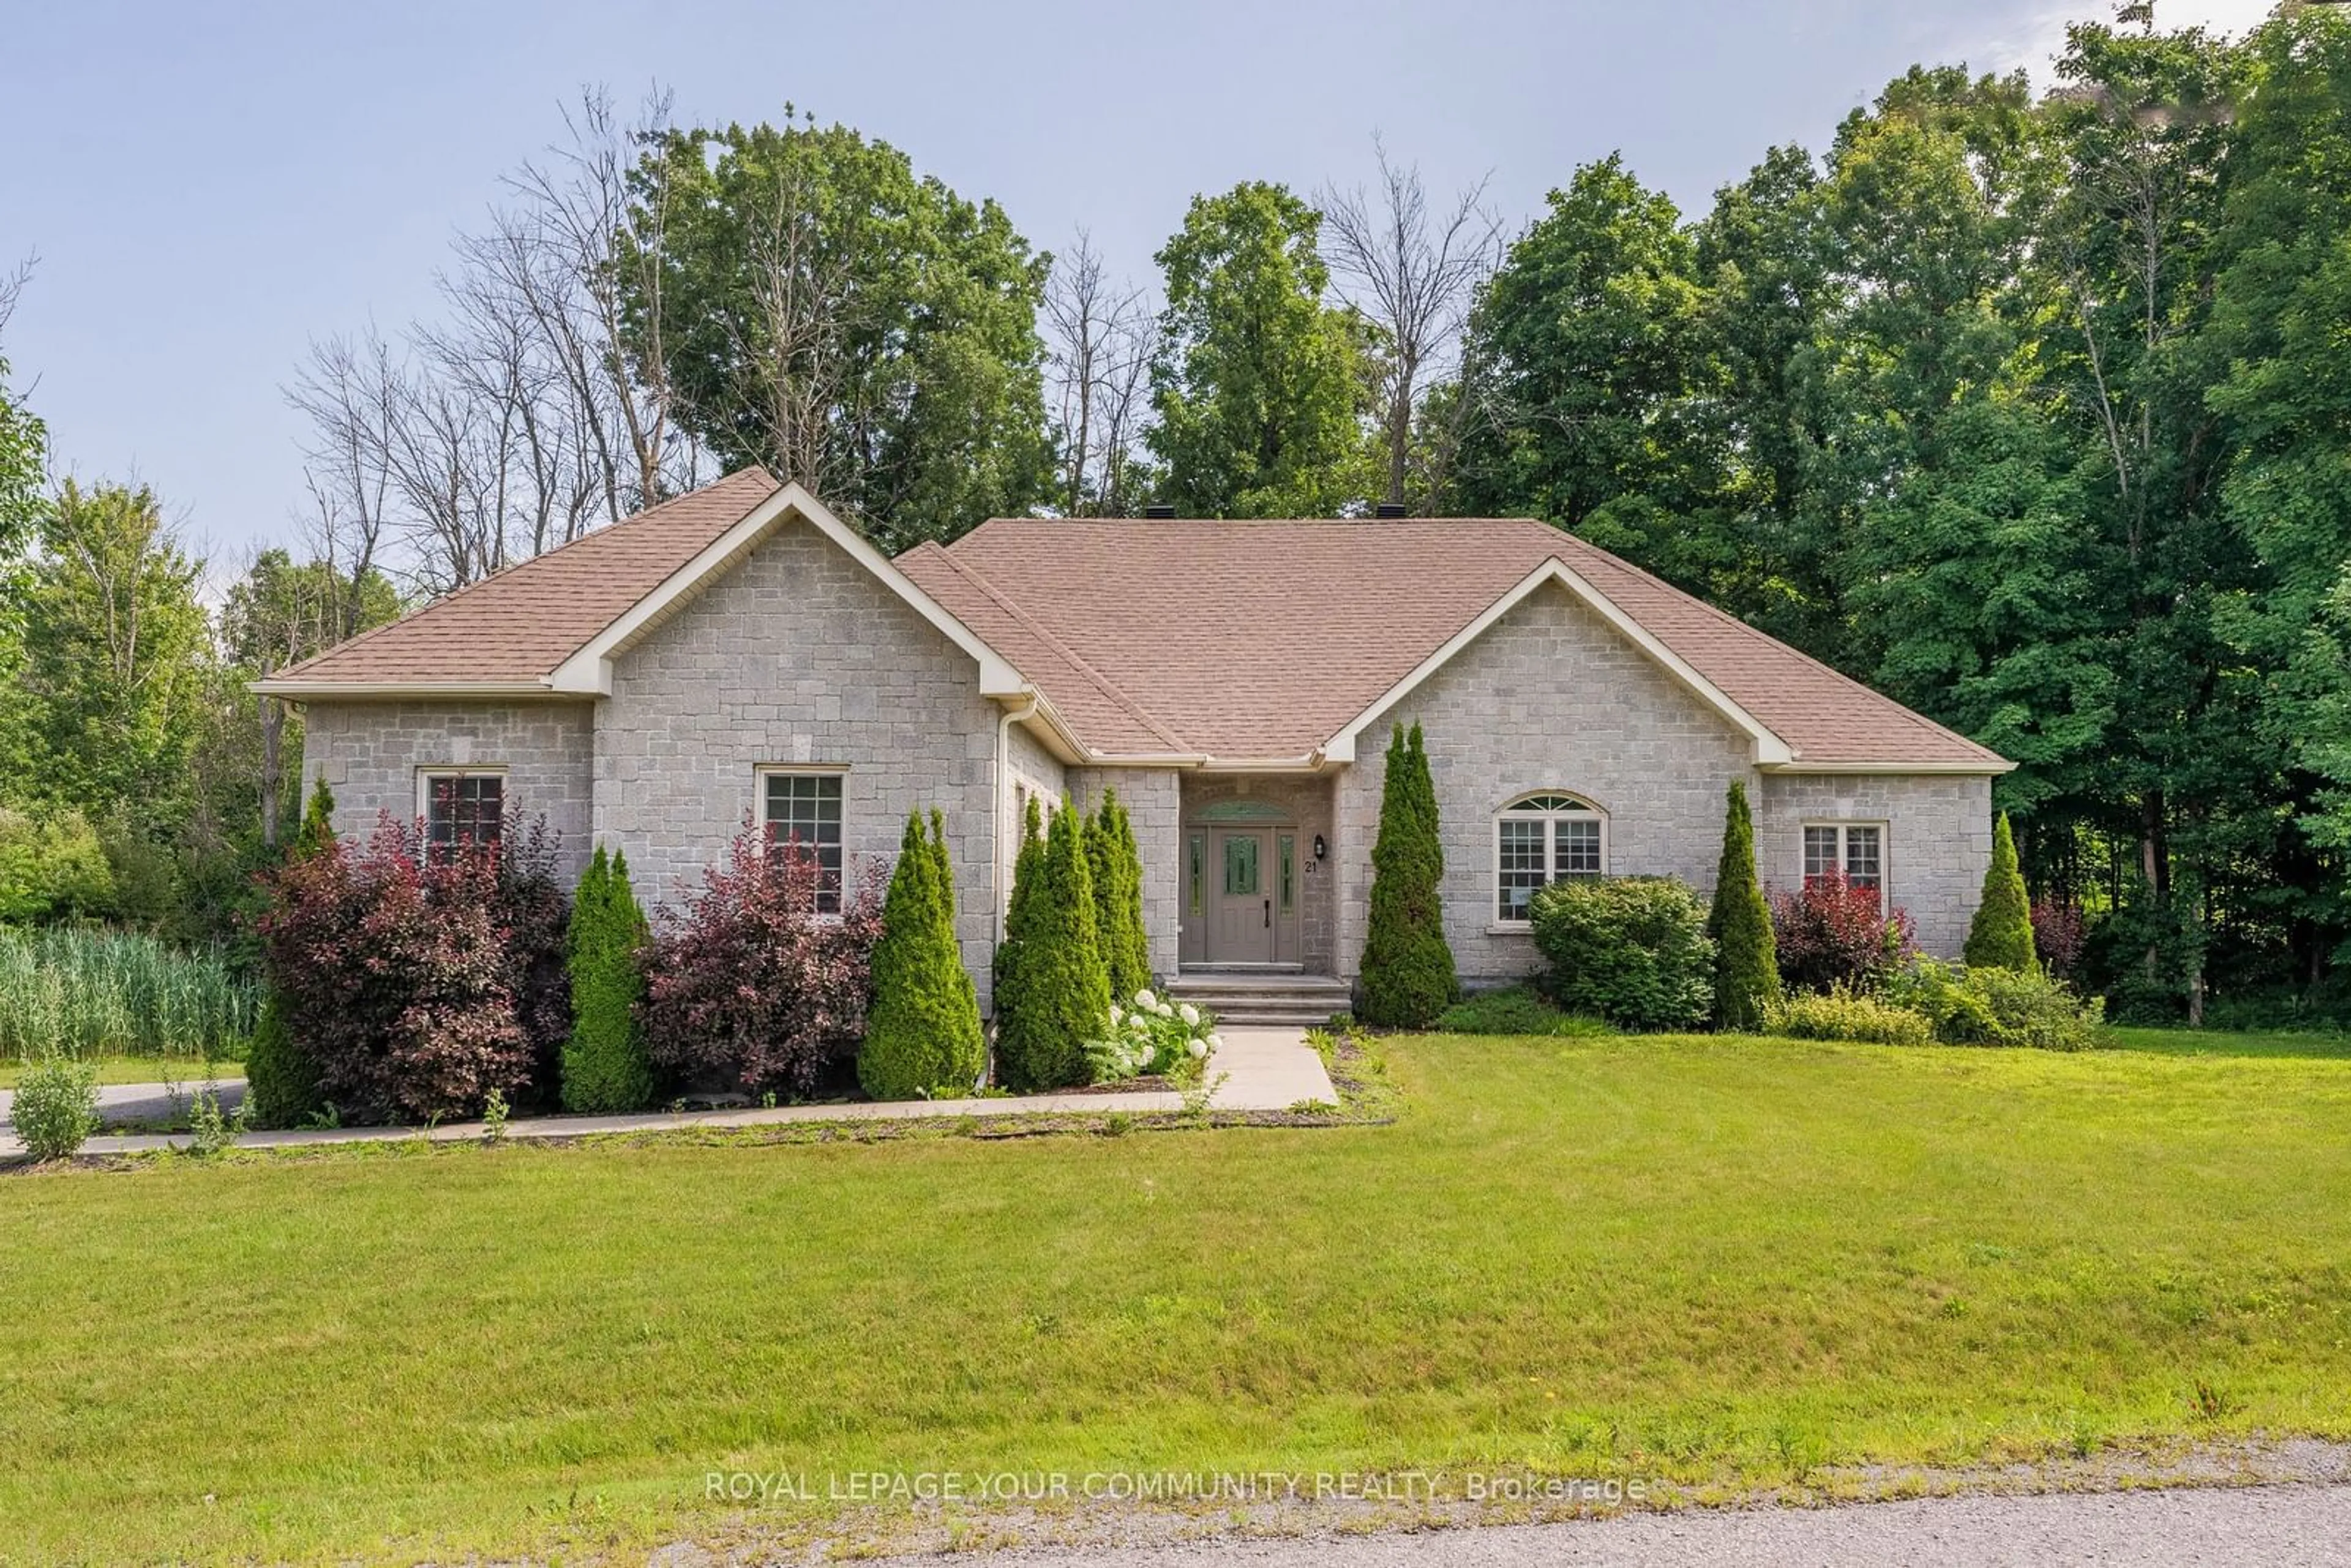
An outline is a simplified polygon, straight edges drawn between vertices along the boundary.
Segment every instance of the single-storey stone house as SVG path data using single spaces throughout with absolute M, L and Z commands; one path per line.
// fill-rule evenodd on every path
M 1130 810 L 1145 869 L 1144 914 L 1155 969 L 1353 977 L 1363 946 L 1385 742 L 1393 725 L 1422 724 L 1442 816 L 1447 929 L 1465 983 L 1505 980 L 1534 967 L 1525 900 L 1545 880 L 1578 874 L 1671 873 L 1709 888 L 1719 852 L 1725 786 L 1744 778 L 1755 804 L 1760 876 L 1775 886 L 1835 869 L 1910 911 L 1925 948 L 1950 954 L 1961 944 L 1990 854 L 1991 783 L 2007 761 L 1575 537 L 1531 519 L 993 519 L 959 540 L 886 558 L 800 487 L 750 468 L 475 584 L 259 685 L 305 708 L 305 776 L 331 783 L 340 831 L 365 833 L 382 811 L 423 818 L 444 839 L 506 810 L 545 814 L 575 871 L 597 841 L 624 851 L 648 903 L 677 902 L 748 819 L 818 845 L 832 869 L 891 857 L 910 808 L 941 808 L 952 844 L 965 952 L 984 999 L 1027 799 L 1090 804 L 1113 787 Z

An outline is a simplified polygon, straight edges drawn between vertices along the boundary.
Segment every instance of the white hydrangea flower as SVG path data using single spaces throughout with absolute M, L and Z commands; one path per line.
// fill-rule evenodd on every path
M 1204 1059 L 1210 1049 L 1208 1042 L 1199 1040 L 1194 1040 L 1189 1042 L 1189 1054 L 1196 1060 Z
M 1175 1008 L 1165 1002 L 1160 1002 L 1155 1009 L 1156 1015 L 1163 1019 L 1172 1019 L 1175 1015 Z
M 1222 1048 L 1222 1042 L 1220 1034 L 1213 1031 L 1206 1037 L 1205 1045 L 1208 1051 L 1220 1051 Z
M 1197 1009 L 1190 1003 L 1184 1003 L 1178 1009 L 1178 1014 L 1187 1027 L 1198 1024 L 1200 1016 Z
M 1146 1010 L 1154 1010 L 1157 1006 L 1157 998 L 1148 988 L 1138 990 L 1135 994 L 1134 1002 L 1138 1008 Z
M 1113 1003 L 1111 1007 L 1109 1015 L 1111 1023 L 1115 1027 L 1123 1023 L 1126 1015 L 1117 1004 Z

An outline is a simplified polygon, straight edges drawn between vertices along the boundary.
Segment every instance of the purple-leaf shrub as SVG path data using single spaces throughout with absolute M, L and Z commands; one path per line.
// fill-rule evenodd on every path
M 265 878 L 271 904 L 258 923 L 266 969 L 295 1042 L 318 1068 L 322 1094 L 346 1121 L 421 1120 L 472 1114 L 492 1091 L 514 1096 L 531 1078 L 533 1044 L 521 1000 L 538 987 L 536 1007 L 549 1009 L 539 944 L 549 936 L 537 912 L 539 879 L 551 890 L 552 839 L 540 829 L 504 836 L 518 848 L 467 844 L 440 857 L 427 855 L 421 827 L 385 815 L 363 847 L 340 839 L 286 863 Z M 560 925 L 552 935 L 560 954 Z
M 854 888 L 842 888 L 838 915 L 817 912 L 822 873 L 814 856 L 792 841 L 772 846 L 759 829 L 747 825 L 680 914 L 664 910 L 658 933 L 647 951 L 646 995 L 641 1008 L 648 1052 L 655 1066 L 690 1086 L 806 1098 L 829 1068 L 855 1055 L 871 1001 L 871 956 L 881 929 L 879 885 L 870 868 Z
M 2031 905 L 2031 917 L 2037 954 L 2045 967 L 2053 974 L 2062 977 L 2072 976 L 2086 944 L 2089 925 L 2085 913 L 2077 904 L 2047 898 Z
M 1878 890 L 1851 884 L 1840 873 L 1811 878 L 1799 890 L 1775 890 L 1771 896 L 1776 956 L 1784 982 L 1795 990 L 1825 992 L 1837 985 L 1867 988 L 1916 952 L 1913 923 L 1903 909 L 1885 913 Z

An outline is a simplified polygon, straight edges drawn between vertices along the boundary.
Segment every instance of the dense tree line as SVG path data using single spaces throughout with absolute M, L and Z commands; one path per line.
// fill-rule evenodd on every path
M 0 641 L 0 799 L 17 809 L 70 802 L 97 819 L 135 793 L 183 800 L 185 820 L 276 823 L 287 809 L 285 720 L 238 685 L 422 596 L 448 590 L 746 461 L 807 481 L 887 547 L 952 537 L 995 512 L 1358 513 L 1383 502 L 1433 515 L 1534 514 L 1615 550 L 2018 760 L 1999 788 L 2033 894 L 2096 916 L 2092 967 L 2125 1007 L 2170 1012 L 2264 992 L 2326 996 L 2351 920 L 2351 378 L 2334 351 L 2351 314 L 2351 30 L 2336 7 L 2290 5 L 2242 41 L 2160 26 L 2144 2 L 2071 30 L 2052 91 L 1954 66 L 1914 67 L 1813 149 L 1779 147 L 1689 214 L 1614 155 L 1568 172 L 1538 215 L 1507 234 L 1477 189 L 1436 201 L 1384 150 L 1373 189 L 1306 193 L 1259 181 L 1193 200 L 1143 285 L 1113 277 L 1083 235 L 1058 257 L 1036 249 L 996 203 L 954 192 L 891 144 L 790 110 L 764 124 L 679 126 L 658 99 L 629 124 L 590 94 L 558 149 L 515 172 L 500 208 L 455 246 L 443 318 L 387 337 L 322 340 L 288 383 L 306 415 L 312 510 L 300 548 L 257 559 L 220 615 L 192 612 L 191 570 L 152 496 L 113 486 L 47 489 L 29 411 L 0 400 L 0 545 L 25 581 Z M 126 663 L 90 620 L 91 595 L 127 582 L 152 598 L 155 638 Z

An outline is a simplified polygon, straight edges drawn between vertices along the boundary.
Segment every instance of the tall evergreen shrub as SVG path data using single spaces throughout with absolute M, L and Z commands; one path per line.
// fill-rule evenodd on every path
M 246 1053 L 246 1104 L 253 1125 L 265 1129 L 286 1129 L 304 1126 L 326 1107 L 318 1063 L 295 1038 L 276 988 L 268 988 Z M 332 793 L 322 772 L 316 780 L 287 855 L 290 860 L 307 860 L 335 842 Z
M 631 887 L 624 855 L 616 852 L 609 860 L 600 845 L 575 891 L 568 948 L 573 1025 L 561 1054 L 560 1086 L 564 1109 L 578 1113 L 611 1114 L 639 1112 L 652 1103 L 655 1081 L 637 1010 L 645 992 L 641 953 L 650 937 L 649 923 Z
M 1092 1077 L 1083 1045 L 1106 1034 L 1111 997 L 1109 977 L 1101 954 L 1090 868 L 1082 840 L 1082 817 L 1065 802 L 1046 832 L 1041 854 L 1023 853 L 1036 870 L 1035 887 L 1028 901 L 1020 944 L 1010 975 L 1012 995 L 999 998 L 998 1065 L 1009 1087 L 1034 1091 L 1082 1084 Z
M 287 1129 L 306 1125 L 324 1106 L 318 1068 L 294 1040 L 276 991 L 266 991 L 247 1049 L 246 1067 L 246 1091 L 245 1103 L 252 1124 L 261 1129 Z
M 316 779 L 295 838 L 292 852 L 298 855 L 313 853 L 337 839 L 332 824 L 335 800 L 322 770 Z
M 1114 789 L 1107 789 L 1094 817 L 1086 823 L 1086 843 L 1096 903 L 1099 936 L 1113 997 L 1123 1001 L 1151 984 L 1148 947 L 1142 913 L 1142 867 L 1131 821 Z
M 1043 824 L 1040 801 L 1033 794 L 1027 801 L 1007 904 L 1002 937 L 997 946 L 993 966 L 993 1011 L 999 1040 L 1004 1034 L 1011 1006 L 1019 990 L 1019 969 L 1042 894 L 1044 845 Z M 1000 1061 L 997 1076 L 1000 1080 L 1006 1076 Z
M 964 967 L 956 931 L 952 865 L 946 845 L 943 818 L 934 810 L 926 835 L 921 812 L 910 812 L 883 907 L 883 930 L 872 958 L 875 998 L 856 1063 L 861 1084 L 876 1100 L 952 1097 L 971 1092 L 985 1064 L 985 1049 L 973 982 Z
M 1407 731 L 1397 726 L 1387 752 L 1379 831 L 1374 849 L 1368 938 L 1360 970 L 1361 1014 L 1366 1022 L 1387 1027 L 1428 1028 L 1453 1000 L 1457 988 L 1455 963 L 1443 932 L 1440 888 L 1443 868 L 1437 805 L 1419 725 Z
M 2038 967 L 2028 893 L 2020 869 L 2009 818 L 2003 811 L 1996 821 L 1991 858 L 1983 885 L 1981 898 L 1962 952 L 1969 966 L 2031 972 Z
M 1767 1009 L 1782 997 L 1771 912 L 1756 876 L 1753 827 L 1744 780 L 1735 779 L 1729 785 L 1723 848 L 1706 932 L 1717 945 L 1715 1017 L 1719 1028 L 1751 1032 L 1762 1028 Z

